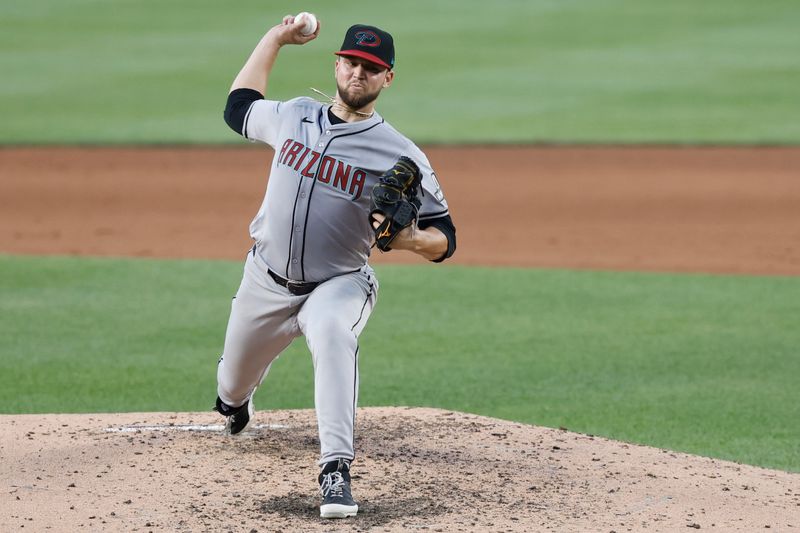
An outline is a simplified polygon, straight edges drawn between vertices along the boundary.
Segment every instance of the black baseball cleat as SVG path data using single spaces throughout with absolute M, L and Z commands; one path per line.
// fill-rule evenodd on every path
M 320 518 L 344 518 L 356 516 L 359 507 L 352 497 L 350 483 L 350 461 L 345 459 L 339 459 L 325 464 L 318 478 L 322 500 L 320 508 Z
M 226 404 L 217 396 L 216 404 L 213 410 L 221 414 L 227 418 L 225 428 L 225 432 L 231 435 L 236 435 L 246 430 L 250 424 L 254 414 L 254 407 L 251 394 L 251 398 L 243 405 L 239 407 L 231 407 Z

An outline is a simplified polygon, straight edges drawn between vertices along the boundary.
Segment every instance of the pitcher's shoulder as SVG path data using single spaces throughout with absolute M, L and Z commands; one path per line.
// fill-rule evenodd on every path
M 391 138 L 398 152 L 398 156 L 403 155 L 407 156 L 418 162 L 422 162 L 426 165 L 430 165 L 427 156 L 417 144 L 398 130 L 388 122 L 384 120 L 381 125 L 384 134 L 387 138 Z
M 302 112 L 317 112 L 326 105 L 317 101 L 312 98 L 304 96 L 300 96 L 283 102 L 283 106 L 289 108 L 296 109 Z

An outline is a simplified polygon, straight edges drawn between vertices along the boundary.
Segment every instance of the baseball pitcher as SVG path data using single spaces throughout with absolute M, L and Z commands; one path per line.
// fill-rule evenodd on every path
M 224 114 L 227 125 L 247 139 L 268 144 L 274 151 L 264 202 L 249 227 L 254 244 L 247 255 L 241 284 L 233 301 L 218 371 L 216 411 L 227 417 L 226 431 L 235 436 L 245 430 L 254 416 L 252 396 L 267 374 L 271 364 L 296 336 L 304 336 L 313 358 L 316 410 L 320 443 L 320 515 L 325 518 L 354 517 L 359 509 L 351 494 L 350 466 L 354 458 L 354 428 L 359 382 L 359 337 L 377 300 L 379 283 L 368 261 L 373 246 L 383 251 L 408 250 L 437 263 L 451 257 L 456 247 L 455 229 L 442 191 L 425 153 L 386 122 L 375 110 L 376 99 L 394 80 L 395 53 L 392 35 L 373 26 L 355 25 L 346 31 L 341 49 L 335 52 L 335 96 L 325 103 L 303 97 L 281 102 L 265 99 L 271 70 L 283 45 L 303 45 L 318 37 L 319 25 L 310 33 L 304 21 L 289 15 L 263 36 L 232 84 Z

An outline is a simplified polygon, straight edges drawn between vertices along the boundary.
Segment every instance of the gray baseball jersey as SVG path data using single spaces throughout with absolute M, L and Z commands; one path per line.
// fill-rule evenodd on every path
M 320 464 L 354 457 L 353 437 L 358 390 L 358 338 L 376 304 L 379 284 L 367 262 L 375 236 L 368 220 L 371 190 L 377 179 L 403 155 L 413 158 L 422 172 L 420 225 L 449 217 L 447 204 L 428 160 L 419 148 L 384 121 L 378 114 L 359 122 L 332 124 L 328 114 L 329 107 L 306 97 L 283 102 L 263 100 L 254 90 L 241 89 L 230 94 L 227 112 L 238 117 L 228 125 L 252 141 L 263 141 L 275 149 L 265 199 L 249 230 L 256 243 L 246 261 L 242 282 L 233 301 L 224 346 L 217 371 L 219 400 L 229 407 L 239 407 L 247 402 L 268 373 L 272 363 L 293 339 L 303 334 L 311 352 L 315 370 L 315 399 L 320 439 Z M 454 249 L 454 238 L 448 237 L 448 256 Z M 237 102 L 253 102 L 234 113 Z M 304 282 L 309 289 L 298 292 L 296 282 Z
M 368 219 L 371 190 L 381 174 L 393 166 L 399 156 L 406 155 L 416 162 L 422 174 L 420 221 L 448 215 L 448 206 L 428 159 L 416 145 L 392 127 L 377 113 L 368 119 L 353 123 L 330 124 L 327 112 L 328 106 L 309 98 L 297 98 L 286 102 L 258 100 L 253 103 L 245 118 L 243 133 L 249 140 L 265 142 L 275 149 L 266 195 L 260 210 L 250 225 L 250 232 L 264 260 L 272 270 L 289 279 L 305 281 L 319 281 L 357 270 L 367 263 L 374 237 Z

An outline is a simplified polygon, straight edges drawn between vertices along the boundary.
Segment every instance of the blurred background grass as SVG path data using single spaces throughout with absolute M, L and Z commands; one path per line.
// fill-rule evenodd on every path
M 323 25 L 319 39 L 305 47 L 288 47 L 280 54 L 269 96 L 282 100 L 301 95 L 314 96 L 309 86 L 333 93 L 333 56 L 348 25 L 359 22 L 383 26 L 395 35 L 397 46 L 397 83 L 380 99 L 379 112 L 416 142 L 766 143 L 779 144 L 800 142 L 800 99 L 796 98 L 800 79 L 800 10 L 795 0 L 773 0 L 764 3 L 745 0 L 674 0 L 667 2 L 633 0 L 555 1 L 502 0 L 490 2 L 444 0 L 391 2 L 258 1 L 55 0 L 6 0 L 0 7 L 0 143 L 198 143 L 241 142 L 220 120 L 230 83 L 265 30 L 287 14 L 305 10 L 317 13 Z
M 800 330 L 795 327 L 800 305 L 800 279 L 779 277 L 679 275 L 440 266 L 380 266 L 380 300 L 360 341 L 361 405 L 434 406 L 577 431 L 800 472 L 800 393 L 798 389 Z M 216 395 L 216 363 L 222 346 L 231 297 L 238 286 L 242 265 L 236 262 L 4 257 L 0 265 L 0 413 L 158 411 L 210 410 Z M 277 362 L 255 398 L 259 409 L 313 407 L 313 371 L 304 339 L 298 339 Z
M 676 0 L 669 2 L 618 0 L 337 2 L 138 0 L 5 0 L 0 6 L 0 144 L 242 143 L 221 120 L 229 84 L 263 33 L 287 13 L 314 11 L 324 24 L 320 38 L 309 46 L 285 48 L 274 71 L 269 96 L 279 100 L 312 93 L 309 86 L 332 92 L 333 56 L 348 25 L 359 22 L 382 26 L 397 37 L 397 83 L 381 97 L 378 110 L 417 143 L 691 143 L 796 144 L 800 139 L 800 68 L 800 11 L 795 0 Z M 361 405 L 430 405 L 584 432 L 800 472 L 798 327 L 800 286 L 798 279 L 462 268 L 444 266 L 433 268 L 381 267 L 382 299 L 363 338 Z M 241 265 L 232 262 L 18 257 L 0 255 L 0 413 L 208 409 L 213 402 L 216 362 Z M 259 408 L 312 407 L 312 369 L 302 340 L 281 357 L 256 401 Z M 409 329 L 397 332 L 390 324 L 396 314 Z

